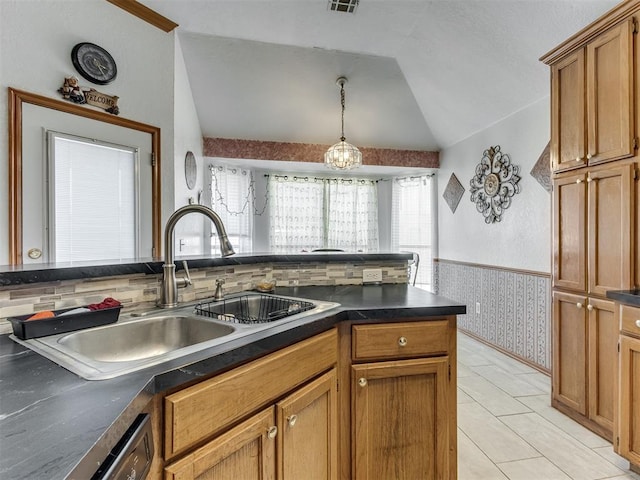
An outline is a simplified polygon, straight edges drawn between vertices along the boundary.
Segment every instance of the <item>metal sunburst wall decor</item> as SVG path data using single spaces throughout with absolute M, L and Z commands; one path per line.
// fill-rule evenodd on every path
M 484 217 L 485 223 L 489 224 L 501 221 L 503 213 L 511 205 L 512 197 L 521 190 L 518 184 L 520 180 L 519 167 L 512 164 L 509 155 L 500 151 L 500 145 L 484 150 L 481 162 L 476 166 L 475 175 L 470 182 L 471 201 L 475 203 L 477 209 Z

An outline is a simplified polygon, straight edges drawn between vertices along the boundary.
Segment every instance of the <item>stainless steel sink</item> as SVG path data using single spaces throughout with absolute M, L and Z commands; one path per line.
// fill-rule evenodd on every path
M 234 328 L 230 325 L 216 323 L 200 318 L 188 316 L 176 316 L 172 315 L 146 319 L 141 321 L 118 324 L 71 333 L 58 339 L 58 344 L 89 359 L 101 362 L 130 362 L 164 355 L 172 351 L 222 337 L 234 332 Z
M 21 341 L 11 334 L 11 338 L 84 378 L 90 380 L 96 380 L 112 378 L 173 360 L 190 363 L 204 359 L 208 356 L 205 350 L 280 324 L 323 312 L 338 307 L 337 303 L 254 293 L 242 293 L 218 302 L 207 301 L 194 305 L 185 305 L 171 310 L 157 309 L 134 315 L 123 315 L 117 323 L 73 332 Z M 241 320 L 247 317 L 260 317 L 259 323 L 247 324 Z

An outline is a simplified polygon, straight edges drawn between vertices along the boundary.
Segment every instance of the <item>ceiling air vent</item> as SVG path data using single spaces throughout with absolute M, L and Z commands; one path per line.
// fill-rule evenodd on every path
M 329 0 L 328 5 L 329 10 L 339 12 L 350 13 L 354 13 L 359 4 L 359 0 Z

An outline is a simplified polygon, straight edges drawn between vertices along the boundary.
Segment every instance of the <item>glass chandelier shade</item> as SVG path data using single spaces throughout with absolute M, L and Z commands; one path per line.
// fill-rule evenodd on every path
M 358 148 L 345 141 L 344 130 L 344 122 L 345 100 L 344 85 L 348 80 L 344 77 L 339 77 L 336 83 L 340 86 L 341 92 L 342 122 L 342 126 L 340 142 L 332 145 L 324 155 L 324 162 L 327 167 L 336 170 L 349 170 L 359 167 L 362 163 L 362 154 Z

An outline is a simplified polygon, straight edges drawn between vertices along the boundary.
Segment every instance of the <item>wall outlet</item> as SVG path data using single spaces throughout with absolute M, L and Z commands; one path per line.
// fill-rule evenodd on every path
M 480 313 L 480 302 L 476 302 L 475 307 L 475 312 L 478 316 Z
M 363 283 L 378 283 L 382 282 L 382 269 L 363 269 Z

